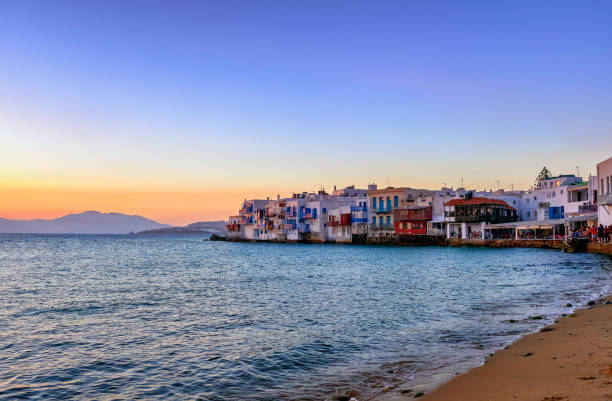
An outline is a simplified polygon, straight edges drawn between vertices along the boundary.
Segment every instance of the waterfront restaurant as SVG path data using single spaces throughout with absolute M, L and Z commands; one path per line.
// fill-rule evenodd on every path
M 469 192 L 464 199 L 452 199 L 444 204 L 444 218 L 447 223 L 447 238 L 484 238 L 484 229 L 487 224 L 513 222 L 517 220 L 516 209 L 510 206 L 503 200 L 481 197 L 472 197 Z
M 488 225 L 484 227 L 486 239 L 506 239 L 529 240 L 567 240 L 573 235 L 578 237 L 583 236 L 582 231 L 597 224 L 597 214 L 591 213 L 578 216 L 570 216 L 559 219 L 551 219 L 539 221 L 530 221 L 512 222 Z

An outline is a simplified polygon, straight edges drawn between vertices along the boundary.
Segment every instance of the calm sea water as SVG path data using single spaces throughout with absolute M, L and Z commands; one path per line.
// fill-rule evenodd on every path
M 486 354 L 568 311 L 568 301 L 577 306 L 607 291 L 612 273 L 612 259 L 604 256 L 523 249 L 484 249 L 267 244 L 208 242 L 197 236 L 86 236 L 0 235 L 0 399 L 172 399 L 237 400 L 325 400 L 352 387 L 360 392 L 359 401 L 395 392 L 438 373 L 453 373 L 481 363 Z M 528 319 L 543 314 L 544 320 Z

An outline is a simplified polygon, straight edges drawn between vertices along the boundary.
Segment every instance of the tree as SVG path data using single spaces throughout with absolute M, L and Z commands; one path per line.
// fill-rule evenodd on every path
M 533 186 L 537 188 L 541 180 L 544 180 L 549 178 L 553 176 L 552 175 L 550 171 L 544 166 L 538 175 Z

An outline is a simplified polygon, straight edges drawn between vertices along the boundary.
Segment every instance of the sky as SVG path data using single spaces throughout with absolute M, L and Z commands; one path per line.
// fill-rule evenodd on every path
M 0 0 L 0 218 L 49 218 L 90 210 L 139 214 L 164 223 L 180 225 L 197 221 L 221 219 L 235 213 L 244 199 L 351 185 L 365 187 L 368 183 L 436 189 L 445 184 L 477 189 L 502 188 L 528 189 L 543 165 L 555 173 L 595 174 L 595 163 L 612 156 L 612 1 L 232 1 L 60 1 Z

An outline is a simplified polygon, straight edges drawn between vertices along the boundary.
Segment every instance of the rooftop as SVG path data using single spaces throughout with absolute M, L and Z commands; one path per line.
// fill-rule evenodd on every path
M 453 199 L 449 201 L 444 204 L 446 206 L 474 205 L 486 205 L 495 204 L 504 206 L 510 210 L 514 210 L 514 208 L 508 205 L 505 201 L 496 199 L 481 197 L 475 197 L 468 199 Z

